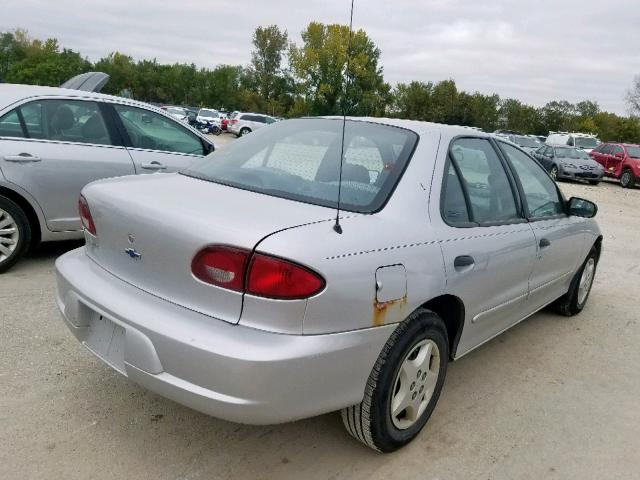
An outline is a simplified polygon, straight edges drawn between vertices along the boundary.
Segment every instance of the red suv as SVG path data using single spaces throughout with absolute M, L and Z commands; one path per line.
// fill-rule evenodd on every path
M 603 143 L 588 154 L 604 167 L 606 175 L 620 179 L 621 185 L 625 188 L 632 188 L 640 179 L 640 146 L 631 144 L 611 143 Z

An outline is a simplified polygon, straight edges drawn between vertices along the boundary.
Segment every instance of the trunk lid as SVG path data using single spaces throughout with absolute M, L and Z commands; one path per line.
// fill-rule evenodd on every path
M 217 244 L 253 249 L 263 238 L 277 231 L 320 221 L 331 220 L 333 210 L 217 184 L 177 174 L 157 174 L 130 177 L 93 183 L 83 190 L 96 226 L 98 240 L 86 242 L 88 255 L 106 270 L 123 280 L 144 291 L 185 307 L 228 322 L 237 323 L 241 315 L 243 294 L 204 283 L 194 277 L 191 270 L 192 258 L 204 247 Z

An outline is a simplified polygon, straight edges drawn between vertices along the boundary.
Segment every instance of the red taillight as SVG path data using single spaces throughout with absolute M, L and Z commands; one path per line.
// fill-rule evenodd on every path
M 90 233 L 94 236 L 96 236 L 96 228 L 87 202 L 83 195 L 80 195 L 79 200 L 79 212 L 82 223 L 84 228 Z
M 247 293 L 258 296 L 280 299 L 294 299 L 307 298 L 314 295 L 324 288 L 325 282 L 319 275 L 306 268 L 286 260 L 261 254 L 255 254 L 251 259 L 247 283 Z
M 233 247 L 223 246 L 212 246 L 204 249 L 195 256 L 192 262 L 192 271 L 195 277 L 204 282 L 224 288 L 257 296 L 279 299 L 296 299 L 307 298 L 314 295 L 323 289 L 325 285 L 324 279 L 314 272 L 304 267 L 283 259 L 258 253 L 252 255 L 250 251 Z
M 250 255 L 249 251 L 231 247 L 223 246 L 212 246 L 200 251 L 194 258 L 192 262 L 192 272 L 199 279 L 204 282 L 228 289 L 242 292 L 244 289 L 244 282 L 246 266 Z

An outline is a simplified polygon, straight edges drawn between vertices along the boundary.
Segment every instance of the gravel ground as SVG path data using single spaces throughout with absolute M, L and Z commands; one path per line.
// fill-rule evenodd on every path
M 382 456 L 365 449 L 346 434 L 337 413 L 294 423 L 268 427 L 240 426 L 205 416 L 142 389 L 103 365 L 76 342 L 61 321 L 54 303 L 54 259 L 78 243 L 44 245 L 0 279 L 0 479 L 105 479 L 109 478 L 200 479 L 385 479 L 390 478 L 455 479 L 640 478 L 640 370 L 640 325 L 637 306 L 640 280 L 640 189 L 629 191 L 607 181 L 597 187 L 562 182 L 565 194 L 588 197 L 600 204 L 599 221 L 604 234 L 604 253 L 589 302 L 581 315 L 568 319 L 546 311 L 539 313 L 450 366 L 443 394 L 430 422 L 416 441 L 396 454 Z

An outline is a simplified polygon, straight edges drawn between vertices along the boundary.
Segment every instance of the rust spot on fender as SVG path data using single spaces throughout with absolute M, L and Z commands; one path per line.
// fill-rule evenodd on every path
M 383 302 L 379 302 L 375 297 L 373 301 L 373 315 L 372 322 L 373 326 L 380 326 L 386 324 L 400 321 L 405 317 L 404 310 L 407 303 L 407 296 L 406 294 L 402 297 L 398 299 Z

